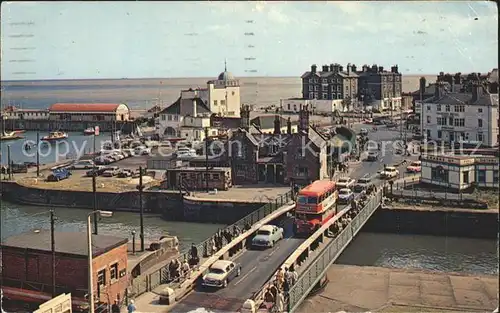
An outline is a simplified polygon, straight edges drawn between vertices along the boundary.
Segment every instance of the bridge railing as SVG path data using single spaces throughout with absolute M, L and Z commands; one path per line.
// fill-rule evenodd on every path
M 335 239 L 328 243 L 310 264 L 307 269 L 301 273 L 297 281 L 290 289 L 288 293 L 288 297 L 287 312 L 293 313 L 316 285 L 326 273 L 331 264 L 335 261 L 345 248 L 352 240 L 380 204 L 382 199 L 382 192 L 380 189 L 368 202 L 366 205 L 346 227 L 342 231 Z
M 232 224 L 223 229 L 222 232 L 226 231 L 232 234 L 231 239 L 226 238 L 222 236 L 222 246 L 218 251 L 223 249 L 235 239 L 239 235 L 233 233 L 236 225 L 240 229 L 240 234 L 244 232 L 245 227 L 252 226 L 281 207 L 293 200 L 292 190 L 280 195 L 273 200 L 271 200 L 260 208 Z M 177 287 L 190 277 L 190 275 L 184 276 L 173 280 L 169 272 L 168 265 L 167 265 L 144 277 L 138 277 L 133 280 L 129 290 L 129 297 L 136 297 L 161 285 L 169 283 L 172 288 Z M 212 248 L 212 240 L 216 234 L 214 234 L 202 242 L 196 245 L 197 251 L 200 258 L 200 264 L 212 255 L 216 253 L 217 251 L 210 251 Z M 181 261 L 189 260 L 191 255 L 190 247 L 186 247 L 177 258 Z

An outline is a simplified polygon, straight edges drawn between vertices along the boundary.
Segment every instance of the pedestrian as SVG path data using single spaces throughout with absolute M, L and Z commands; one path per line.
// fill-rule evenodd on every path
M 279 292 L 276 298 L 276 302 L 275 304 L 276 308 L 276 312 L 283 312 L 284 310 L 284 297 L 283 293 Z
M 187 279 L 188 277 L 188 275 L 190 271 L 190 266 L 186 259 L 185 259 L 183 264 L 182 265 L 182 271 L 183 277 L 184 275 Z
M 117 300 L 115 300 L 111 308 L 111 313 L 120 313 L 119 301 Z
M 274 299 L 273 293 L 272 293 L 270 288 L 268 288 L 265 293 L 264 296 L 264 303 L 267 309 L 269 309 L 273 306 L 275 298 Z
M 128 312 L 128 313 L 132 313 L 136 311 L 135 303 L 134 300 L 130 300 L 130 302 L 127 308 Z
M 281 289 L 283 284 L 284 278 L 284 273 L 282 269 L 283 268 L 279 268 L 276 275 L 276 279 L 278 284 L 277 288 L 280 289 Z
M 290 268 L 291 276 L 291 286 L 292 286 L 296 283 L 298 279 L 298 275 L 296 271 L 295 271 L 293 267 Z
M 273 298 L 274 299 L 276 299 L 278 291 L 278 289 L 276 285 L 275 284 L 271 284 L 270 289 L 269 287 L 271 294 L 272 292 Z

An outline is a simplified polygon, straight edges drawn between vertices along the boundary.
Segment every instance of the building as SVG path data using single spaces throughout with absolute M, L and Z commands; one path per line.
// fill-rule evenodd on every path
M 446 90 L 444 82 L 440 80 L 437 83 L 434 96 L 423 101 L 423 114 L 422 127 L 425 131 L 423 135 L 427 136 L 427 140 L 441 141 L 449 143 L 453 143 L 457 142 L 467 144 L 491 147 L 498 145 L 499 139 L 499 129 L 498 94 L 490 94 L 487 88 L 477 80 L 474 84 L 471 92 L 455 92 Z
M 46 109 L 21 109 L 14 106 L 7 106 L 1 113 L 3 119 L 20 120 L 49 120 L 49 111 Z
M 130 118 L 130 110 L 126 104 L 106 103 L 57 103 L 49 106 L 49 119 L 57 121 L 90 121 L 88 122 L 97 121 L 128 121 Z
M 302 93 L 303 99 L 317 99 L 326 100 L 349 99 L 353 101 L 357 99 L 358 89 L 358 76 L 356 73 L 356 65 L 347 64 L 346 72 L 340 64 L 331 64 L 330 66 L 326 65 L 323 65 L 322 70 L 318 71 L 316 65 L 312 65 L 310 71 L 306 72 L 301 76 L 302 82 Z
M 474 186 L 481 188 L 499 188 L 499 158 L 494 156 L 462 156 L 440 155 L 426 155 L 422 157 L 422 163 L 421 182 L 424 183 L 461 191 L 469 189 Z
M 227 190 L 232 187 L 231 168 L 225 167 L 222 168 L 212 167 L 208 169 L 200 167 L 182 167 L 178 168 L 166 169 L 166 188 L 171 189 L 182 189 L 190 191 L 197 190 L 206 190 L 208 182 L 208 188 L 211 190 L 217 189 L 218 190 Z
M 5 296 L 14 300 L 19 298 L 26 302 L 41 303 L 51 296 L 52 284 L 52 267 L 51 236 L 50 231 L 43 230 L 25 233 L 7 238 L 1 243 L 2 253 L 2 278 Z M 128 239 L 104 235 L 92 235 L 93 245 L 93 266 L 94 286 L 96 298 L 102 303 L 110 303 L 116 298 L 124 299 L 124 292 L 128 285 L 127 268 L 127 245 Z M 55 232 L 56 270 L 56 289 L 58 294 L 70 292 L 74 303 L 84 303 L 88 288 L 88 268 L 87 237 L 86 233 L 74 232 Z
M 290 98 L 288 99 L 280 99 L 280 106 L 282 111 L 288 113 L 298 113 L 302 107 L 308 106 L 313 114 L 330 114 L 335 111 L 341 112 L 345 112 L 348 108 L 342 103 L 344 103 L 342 99 L 330 100 L 310 99 L 312 100 L 306 99 Z
M 218 135 L 217 127 L 214 124 L 213 120 L 214 116 L 224 119 L 224 118 L 235 119 L 239 118 L 241 102 L 240 97 L 240 83 L 225 67 L 225 71 L 219 74 L 218 79 L 207 81 L 207 88 L 202 88 L 182 90 L 179 98 L 171 105 L 159 112 L 159 116 L 156 120 L 156 125 L 157 133 L 162 137 L 181 137 L 190 140 L 204 140 L 204 127 L 212 127 L 209 131 L 209 136 L 214 136 Z M 190 119 L 184 120 L 188 115 Z
M 250 133 L 254 134 L 256 133 L 260 134 L 264 133 L 272 133 L 276 132 L 276 123 L 278 123 L 279 127 L 280 134 L 285 134 L 288 129 L 288 122 L 290 125 L 292 133 L 296 133 L 298 128 L 297 123 L 289 118 L 288 120 L 284 118 L 279 115 L 264 115 L 260 116 L 254 118 L 250 120 L 251 125 L 255 127 L 256 131 L 251 129 L 250 128 Z
M 391 110 L 399 110 L 402 100 L 401 96 L 402 88 L 402 74 L 398 72 L 398 65 L 391 66 L 391 71 L 386 71 L 383 66 L 379 66 L 375 64 L 370 67 L 368 65 L 364 65 L 361 71 L 357 72 L 359 78 L 358 85 L 358 90 L 359 100 L 362 101 L 364 106 L 370 106 L 375 111 L 381 112 Z

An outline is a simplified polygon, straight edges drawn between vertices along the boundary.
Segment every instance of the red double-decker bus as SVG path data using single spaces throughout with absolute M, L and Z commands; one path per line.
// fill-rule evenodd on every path
M 300 236 L 306 236 L 312 234 L 329 220 L 336 214 L 336 204 L 338 197 L 338 192 L 336 189 L 336 184 L 334 181 L 324 180 L 318 180 L 299 191 L 296 202 L 294 227 L 295 235 Z

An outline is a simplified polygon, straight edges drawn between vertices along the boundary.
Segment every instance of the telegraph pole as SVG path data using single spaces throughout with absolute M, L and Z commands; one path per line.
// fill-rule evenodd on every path
M 92 180 L 93 202 L 93 209 L 96 213 L 97 209 L 97 194 L 96 181 L 97 173 L 95 165 L 95 161 L 94 161 L 92 173 Z M 93 145 L 93 156 L 95 160 L 96 152 L 96 135 L 98 134 L 99 130 L 98 126 L 94 126 Z M 93 217 L 94 229 L 94 234 L 98 236 L 98 218 L 99 214 L 95 213 Z
M 11 153 L 10 145 L 8 145 L 7 148 L 8 163 L 8 167 L 9 179 L 10 181 L 12 178 L 12 170 Z
M 50 211 L 51 237 L 51 241 L 52 265 L 52 295 L 53 299 L 57 295 L 56 290 L 56 259 L 55 238 L 55 220 L 54 211 L 52 208 Z
M 144 217 L 143 196 L 143 174 L 142 167 L 139 167 L 140 176 L 139 177 L 139 187 L 138 185 L 139 192 L 139 196 L 140 216 L 140 235 L 141 247 L 141 251 L 145 251 L 144 242 Z
M 209 172 L 208 155 L 208 132 L 208 127 L 206 127 L 205 130 L 205 157 L 206 173 L 205 178 L 206 188 L 207 194 L 209 191 L 209 183 L 208 176 Z
M 40 139 L 39 132 L 37 132 L 37 136 L 36 153 L 37 172 L 37 177 L 41 176 L 40 175 L 40 166 L 39 151 L 39 147 Z

